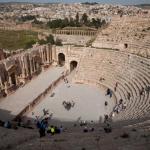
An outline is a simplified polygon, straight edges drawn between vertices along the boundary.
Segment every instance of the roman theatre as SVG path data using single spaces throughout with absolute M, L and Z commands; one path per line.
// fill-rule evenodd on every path
M 1 114 L 0 119 L 5 120 L 13 120 L 21 117 L 34 118 L 38 116 L 41 117 L 45 111 L 49 113 L 54 120 L 69 121 L 75 121 L 79 119 L 90 121 L 92 120 L 97 122 L 103 120 L 105 114 L 111 116 L 114 121 L 124 120 L 145 118 L 150 115 L 150 40 L 150 20 L 147 18 L 128 17 L 116 18 L 105 28 L 98 30 L 96 34 L 92 34 L 72 35 L 63 35 L 66 33 L 62 33 L 57 36 L 71 37 L 75 37 L 75 43 L 84 39 L 86 43 L 86 36 L 92 38 L 93 40 L 90 46 L 73 44 L 73 38 L 70 44 L 65 44 L 62 46 L 48 45 L 37 45 L 32 48 L 1 61 L 0 66 L 0 112 Z M 114 112 L 114 108 L 120 103 L 122 99 L 125 106 L 125 108 L 120 110 L 119 113 Z

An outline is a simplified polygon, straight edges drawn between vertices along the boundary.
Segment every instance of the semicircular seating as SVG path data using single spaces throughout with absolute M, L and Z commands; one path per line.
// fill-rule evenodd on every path
M 79 64 L 75 77 L 75 82 L 80 82 L 89 84 L 93 83 L 98 85 L 99 84 L 105 85 L 106 87 L 111 88 L 117 99 L 117 103 L 120 99 L 124 99 L 122 100 L 127 103 L 127 108 L 123 111 L 122 111 L 113 118 L 115 120 L 121 120 L 134 119 L 146 117 L 150 114 L 150 93 L 145 90 L 150 84 L 150 60 L 139 56 L 123 52 L 113 50 L 97 49 L 92 48 L 94 49 L 88 51 L 93 53 L 91 54 L 86 54 L 82 59 Z M 116 91 L 114 91 L 115 83 L 119 83 Z M 129 99 L 128 95 L 130 92 L 131 98 Z M 101 81 L 100 82 L 100 78 L 102 78 L 105 80 Z M 141 95 L 141 92 L 144 88 L 144 91 Z

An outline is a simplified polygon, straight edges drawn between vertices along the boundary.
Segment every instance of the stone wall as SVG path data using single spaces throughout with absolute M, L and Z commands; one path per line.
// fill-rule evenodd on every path
M 0 60 L 1 60 L 5 58 L 5 54 L 3 50 L 1 48 L 0 51 Z
M 143 57 L 150 58 L 150 49 L 149 51 L 150 45 L 150 40 L 149 42 L 150 36 L 150 21 L 149 16 L 144 16 L 140 17 L 134 16 L 125 16 L 117 18 L 112 18 L 112 21 L 107 28 L 103 29 L 98 32 L 96 40 L 94 41 L 92 45 L 93 47 L 106 48 L 117 49 L 121 51 L 125 51 L 130 53 L 138 55 Z
M 31 80 L 34 76 L 39 74 L 42 70 L 44 68 L 48 68 L 46 67 L 50 66 L 53 61 L 52 50 L 52 46 L 48 44 L 48 45 L 37 46 L 31 49 L 28 49 L 27 51 L 20 54 L 15 55 L 8 58 L 0 61 L 0 97 L 5 96 L 15 90 L 19 87 L 23 85 L 29 80 Z

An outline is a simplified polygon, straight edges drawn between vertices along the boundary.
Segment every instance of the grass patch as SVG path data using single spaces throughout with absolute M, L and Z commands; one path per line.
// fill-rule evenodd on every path
M 28 31 L 21 31 L 5 30 L 0 30 L 0 48 L 5 49 L 7 49 L 11 51 L 19 49 L 26 49 L 31 47 L 33 43 L 34 44 L 38 39 L 38 34 L 36 32 Z

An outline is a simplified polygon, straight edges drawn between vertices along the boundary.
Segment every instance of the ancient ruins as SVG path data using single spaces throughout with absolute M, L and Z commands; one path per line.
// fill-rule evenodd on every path
M 9 4 L 0 5 L 0 19 L 0 30 L 5 31 L 29 31 L 37 33 L 37 38 L 32 45 L 30 42 L 32 48 L 22 48 L 15 51 L 9 51 L 0 47 L 0 149 L 9 150 L 34 150 L 48 149 L 57 150 L 149 150 L 150 144 L 150 59 L 150 11 L 133 6 L 112 5 L 92 3 L 59 4 Z M 60 22 L 64 24 L 58 28 L 54 28 L 45 25 L 58 18 L 56 25 Z M 98 27 L 95 25 L 99 18 L 99 23 L 106 22 Z M 88 13 L 89 21 L 85 17 L 84 12 Z M 53 42 L 47 40 L 51 35 Z M 80 17 L 82 21 L 78 25 Z M 73 23 L 68 25 L 69 21 Z M 8 35 L 6 35 L 6 43 Z
M 30 81 L 36 76 L 42 73 L 42 71 L 51 66 L 55 66 L 57 65 L 64 66 L 65 68 L 64 72 L 72 72 L 75 68 L 74 76 L 72 80 L 75 83 L 95 85 L 98 87 L 105 86 L 105 88 L 110 88 L 115 96 L 117 101 L 120 99 L 124 99 L 129 107 L 122 113 L 119 113 L 114 119 L 114 120 L 138 118 L 145 117 L 149 115 L 150 104 L 149 103 L 150 98 L 149 96 L 149 92 L 145 92 L 144 95 L 140 95 L 142 89 L 146 89 L 149 87 L 150 77 L 149 73 L 150 67 L 150 49 L 150 41 L 149 43 L 150 35 L 150 28 L 149 30 L 150 20 L 147 16 L 139 18 L 135 17 L 131 17 L 123 16 L 125 17 L 114 18 L 110 24 L 106 27 L 104 29 L 98 30 L 94 41 L 90 47 L 86 47 L 82 46 L 74 45 L 52 46 L 51 44 L 41 46 L 37 45 L 30 49 L 24 52 L 19 53 L 0 61 L 0 98 L 6 97 Z M 71 27 L 70 34 L 78 34 L 82 36 L 84 35 L 77 30 L 73 31 Z M 67 34 L 64 32 L 69 32 L 64 30 L 65 31 L 56 31 L 60 34 Z M 116 83 L 118 83 L 117 91 L 113 91 Z M 130 93 L 133 103 L 128 98 L 128 94 Z M 89 31 L 88 36 L 94 33 Z

